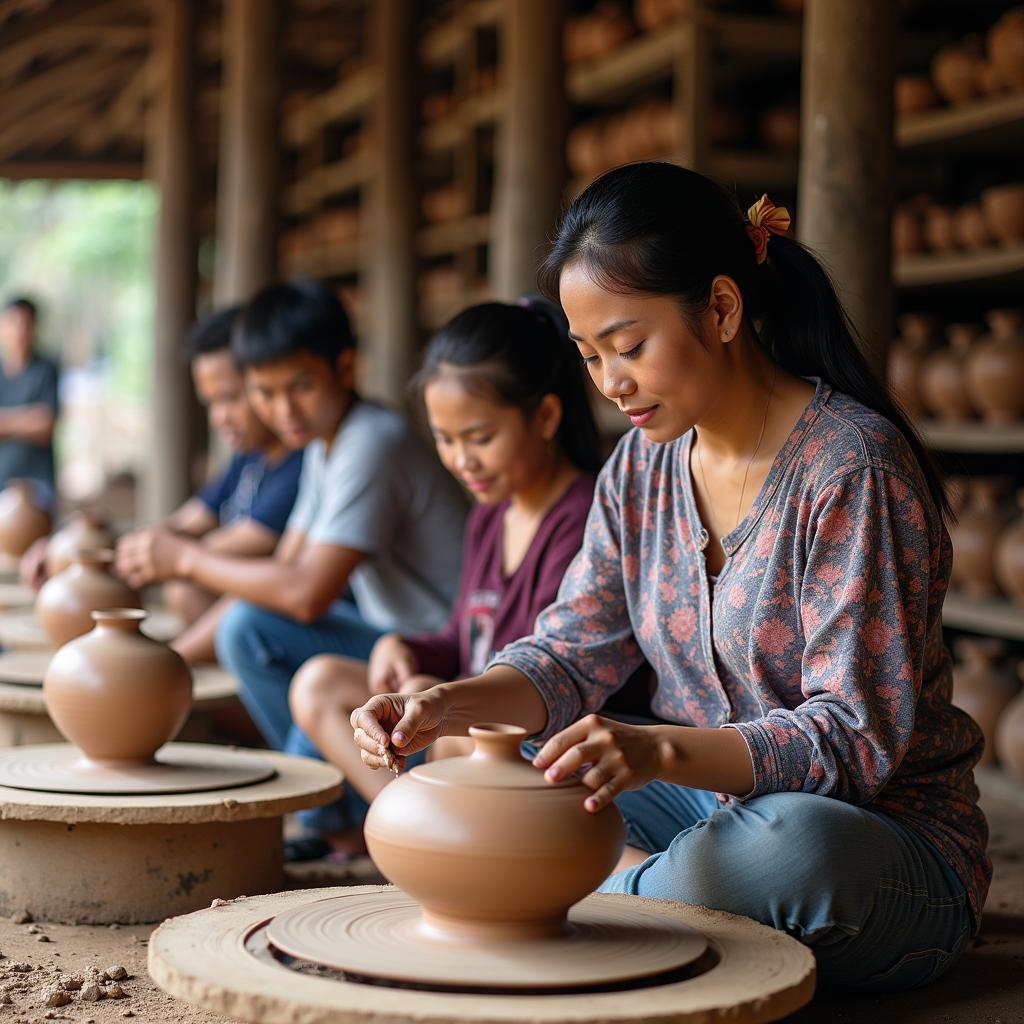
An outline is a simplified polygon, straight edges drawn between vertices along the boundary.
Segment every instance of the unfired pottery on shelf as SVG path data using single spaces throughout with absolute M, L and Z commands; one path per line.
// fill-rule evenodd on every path
M 988 57 L 997 76 L 1006 86 L 1017 89 L 1024 89 L 1024 5 L 1007 11 L 989 31 L 987 41 Z
M 923 362 L 920 379 L 920 395 L 925 406 L 931 414 L 943 420 L 961 422 L 972 418 L 974 410 L 966 390 L 964 379 L 964 364 L 981 330 L 972 324 L 950 324 L 946 332 L 949 344 L 930 353 Z
M 900 257 L 920 253 L 925 246 L 921 212 L 906 204 L 901 204 L 894 209 L 892 224 L 892 246 L 894 255 Z
M 954 213 L 953 222 L 954 239 L 960 248 L 969 252 L 977 252 L 989 249 L 993 244 L 993 239 L 988 229 L 980 204 L 976 202 L 969 202 L 958 207 Z
M 996 726 L 1002 712 L 1020 689 L 1015 673 L 1002 667 L 1000 663 L 1009 649 L 1004 642 L 993 638 L 962 638 L 957 641 L 955 648 L 959 661 L 953 668 L 953 703 L 971 716 L 980 727 L 985 739 L 985 748 L 979 763 L 986 766 L 996 762 L 995 738 Z
M 931 66 L 932 80 L 939 95 L 949 102 L 956 104 L 965 103 L 975 98 L 979 93 L 978 72 L 982 59 L 979 40 L 973 44 L 966 41 L 961 41 L 941 48 L 934 57 Z
M 1024 783 L 1024 692 L 1021 692 L 1007 705 L 999 719 L 996 729 L 996 746 L 998 759 L 1004 770 L 1019 782 Z M 1019 676 L 1024 680 L 1024 660 L 1018 663 Z
M 75 555 L 70 566 L 48 580 L 41 588 L 36 599 L 35 610 L 40 625 L 55 649 L 93 629 L 92 612 L 112 608 L 140 608 L 141 599 L 138 593 L 111 573 L 113 554 L 109 551 L 85 551 Z
M 982 210 L 990 233 L 1003 246 L 1013 246 L 1024 242 L 1024 183 L 1018 183 L 994 186 L 983 191 L 981 197 Z
M 939 98 L 929 78 L 923 75 L 909 74 L 901 74 L 896 77 L 894 91 L 894 104 L 897 115 L 905 116 L 914 114 L 934 107 L 939 104 Z
M 47 544 L 45 563 L 47 575 L 51 578 L 70 566 L 75 555 L 86 551 L 108 549 L 114 540 L 102 517 L 93 512 L 80 510 L 72 513 L 67 522 L 51 536 Z
M 51 659 L 44 678 L 44 694 L 49 714 L 60 732 L 93 762 L 150 762 L 155 752 L 178 734 L 191 708 L 192 674 L 186 662 L 173 649 L 142 634 L 139 628 L 147 613 L 137 609 L 118 609 L 93 612 L 96 628 L 60 648 Z
M 0 552 L 19 558 L 35 541 L 50 533 L 51 515 L 36 503 L 36 487 L 32 481 L 17 479 L 9 481 L 0 494 Z
M 943 205 L 929 204 L 923 210 L 923 230 L 925 242 L 929 250 L 941 253 L 951 253 L 956 251 L 956 242 L 954 230 L 954 214 L 952 208 Z
M 965 362 L 965 382 L 968 395 L 972 403 L 986 421 L 999 425 L 1011 424 L 1024 416 L 1024 311 L 1017 309 L 998 309 L 989 311 L 986 316 L 990 332 L 973 346 Z
M 887 377 L 890 390 L 905 412 L 913 419 L 920 419 L 926 414 L 920 391 L 920 376 L 923 364 L 937 337 L 937 323 L 933 317 L 920 314 L 905 314 L 899 318 L 901 333 L 891 346 L 888 357 Z
M 371 805 L 364 829 L 370 855 L 382 873 L 422 905 L 424 938 L 501 941 L 562 933 L 568 909 L 596 888 L 614 870 L 624 844 L 625 828 L 620 812 L 611 804 L 594 815 L 583 809 L 588 790 L 574 778 L 552 784 L 518 752 L 526 731 L 508 725 L 479 725 L 469 731 L 476 744 L 473 754 L 416 767 L 386 787 Z
M 953 552 L 951 583 L 958 589 L 975 598 L 993 598 L 998 592 L 994 561 L 996 544 L 1005 526 L 1007 518 L 999 504 L 1004 490 L 1003 481 L 998 478 L 974 478 L 968 482 L 968 500 L 957 521 L 950 529 Z
M 1011 522 L 999 535 L 994 552 L 995 573 L 998 584 L 1005 594 L 1018 604 L 1024 606 L 1024 487 L 1017 491 L 1018 502 L 1023 513 Z

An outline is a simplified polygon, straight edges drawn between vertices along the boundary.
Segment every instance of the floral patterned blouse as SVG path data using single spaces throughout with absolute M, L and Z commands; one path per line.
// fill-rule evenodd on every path
M 991 876 L 986 822 L 978 807 L 973 772 L 983 741 L 975 721 L 951 705 L 951 662 L 942 637 L 941 610 L 952 561 L 951 543 L 911 450 L 897 427 L 853 399 L 817 381 L 814 396 L 778 456 L 748 515 L 721 541 L 727 559 L 711 591 L 702 554 L 708 540 L 696 507 L 689 467 L 692 432 L 668 444 L 648 442 L 639 429 L 626 434 L 600 475 L 582 549 L 568 570 L 555 603 L 539 617 L 533 636 L 509 645 L 494 660 L 522 671 L 535 684 L 549 708 L 545 738 L 600 707 L 646 657 L 658 679 L 651 710 L 669 723 L 738 728 L 749 746 L 756 783 L 747 798 L 778 791 L 809 792 L 866 805 L 897 818 L 929 839 L 964 884 L 977 922 Z

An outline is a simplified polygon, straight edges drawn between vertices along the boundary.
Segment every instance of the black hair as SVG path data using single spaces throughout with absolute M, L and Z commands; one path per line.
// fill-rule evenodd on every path
M 241 308 L 236 305 L 212 313 L 196 321 L 192 326 L 186 338 L 186 354 L 190 362 L 200 356 L 229 349 L 231 344 L 232 330 Z
M 23 296 L 17 296 L 11 298 L 6 302 L 4 307 L 5 311 L 18 309 L 26 313 L 34 320 L 38 317 L 38 309 L 36 303 L 27 297 Z
M 319 281 L 299 280 L 267 286 L 256 294 L 239 314 L 232 334 L 231 350 L 241 367 L 261 364 L 280 359 L 305 351 L 323 359 L 333 366 L 342 352 L 355 347 L 356 343 L 346 311 L 334 292 Z
M 540 288 L 549 298 L 557 299 L 561 274 L 566 265 L 579 261 L 601 286 L 619 292 L 677 296 L 685 320 L 692 324 L 708 308 L 713 278 L 722 274 L 734 279 L 743 296 L 745 318 L 764 349 L 782 368 L 802 377 L 815 376 L 885 417 L 899 429 L 915 454 L 936 507 L 948 517 L 950 508 L 937 464 L 912 425 L 866 362 L 855 331 L 825 270 L 810 251 L 787 235 L 771 236 L 767 260 L 759 266 L 746 227 L 746 217 L 732 195 L 703 175 L 670 163 L 644 162 L 617 168 L 596 179 L 569 207 L 539 273 Z
M 575 349 L 568 340 L 568 325 L 559 309 L 540 296 L 528 296 L 518 305 L 491 302 L 472 306 L 455 316 L 435 334 L 426 352 L 422 367 L 412 382 L 419 392 L 440 376 L 445 366 L 457 368 L 468 385 L 497 397 L 501 403 L 518 408 L 529 417 L 547 394 L 555 394 L 562 402 L 562 416 L 556 438 L 569 461 L 580 470 L 596 473 L 603 463 L 599 436 L 586 392 L 581 365 Z

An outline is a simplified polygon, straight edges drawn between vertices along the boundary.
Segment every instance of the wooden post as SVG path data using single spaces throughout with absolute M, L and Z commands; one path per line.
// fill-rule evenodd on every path
M 568 115 L 562 47 L 564 4 L 561 0 L 511 0 L 505 3 L 501 42 L 503 54 L 502 77 L 497 86 L 504 92 L 505 104 L 499 137 L 492 230 L 490 279 L 496 298 L 510 301 L 525 292 L 536 291 L 536 271 L 559 219 L 566 177 L 564 154 Z
M 842 0 L 807 0 L 804 25 L 802 128 L 797 229 L 801 240 L 816 250 L 830 271 L 848 311 L 863 340 L 865 354 L 877 372 L 882 372 L 893 318 L 890 235 L 894 159 L 892 99 L 895 57 L 896 5 L 889 0 L 864 0 L 853 5 Z
M 367 237 L 364 252 L 369 328 L 361 342 L 367 350 L 359 383 L 373 396 L 398 404 L 402 403 L 408 379 L 416 363 L 415 278 L 414 232 L 415 228 L 414 95 L 415 41 L 413 17 L 407 0 L 376 0 L 371 6 L 373 51 L 380 81 L 370 113 L 375 149 L 375 168 L 365 192 L 364 208 Z
M 190 436 L 191 382 L 182 353 L 183 339 L 195 313 L 197 271 L 196 202 L 196 138 L 193 82 L 195 75 L 195 6 L 188 0 L 161 0 L 154 4 L 155 36 L 159 65 L 157 96 L 152 122 L 152 171 L 160 196 L 155 265 L 155 313 L 152 382 L 152 458 L 148 463 L 141 514 L 150 520 L 165 516 L 190 494 Z
M 218 306 L 243 301 L 276 277 L 280 155 L 278 114 L 280 87 L 281 19 L 279 0 L 226 0 L 224 16 L 224 86 L 221 110 L 221 143 L 217 217 L 217 263 L 213 296 Z

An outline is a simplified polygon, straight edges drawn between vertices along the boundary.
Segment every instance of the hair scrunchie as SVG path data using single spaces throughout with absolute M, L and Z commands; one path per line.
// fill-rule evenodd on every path
M 764 193 L 747 211 L 746 231 L 754 246 L 756 263 L 761 264 L 767 259 L 767 246 L 771 234 L 784 234 L 790 227 L 791 219 L 788 209 L 776 206 Z

